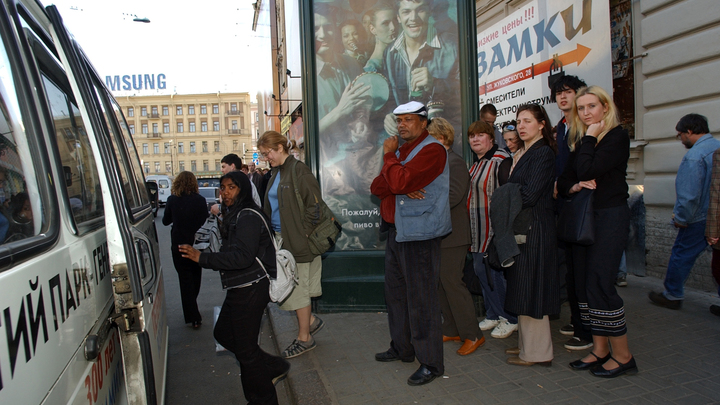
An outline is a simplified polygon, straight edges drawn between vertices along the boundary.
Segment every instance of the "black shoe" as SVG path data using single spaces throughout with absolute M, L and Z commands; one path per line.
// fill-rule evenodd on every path
M 407 381 L 408 385 L 415 386 L 423 385 L 429 383 L 439 376 L 435 374 L 424 365 L 421 365 L 416 372 L 409 377 Z
M 592 352 L 589 353 L 594 356 L 597 360 L 587 363 L 583 362 L 581 359 L 570 363 L 569 365 L 571 369 L 578 370 L 584 370 L 592 368 L 596 366 L 600 366 L 607 362 L 610 358 L 610 353 L 603 358 L 598 357 L 597 355 Z
M 600 365 L 595 367 L 590 370 L 590 373 L 597 377 L 608 378 L 614 378 L 624 374 L 636 374 L 638 370 L 636 363 L 633 356 L 627 363 L 623 364 L 611 357 L 609 358 L 613 359 L 619 366 L 613 369 L 606 370 Z
M 398 356 L 389 350 L 388 351 L 380 353 L 376 353 L 375 356 L 376 361 L 383 362 L 388 362 L 401 360 L 405 362 L 409 363 L 414 361 L 414 356 L 409 358 L 403 359 L 402 359 Z
M 664 307 L 669 309 L 678 310 L 682 307 L 682 300 L 671 300 L 666 297 L 663 293 L 659 293 L 652 291 L 648 295 L 649 299 L 654 303 L 659 306 Z
M 720 306 L 716 305 L 711 305 L 709 309 L 711 313 L 717 316 L 720 316 Z
M 202 324 L 202 322 L 200 321 L 195 321 L 193 322 L 192 323 L 192 327 L 195 329 L 199 329 Z
M 272 380 L 273 385 L 275 385 L 286 378 L 288 374 L 291 367 L 290 363 L 285 360 L 281 358 L 277 358 L 283 361 L 284 364 L 282 365 L 280 374 L 276 375 Z

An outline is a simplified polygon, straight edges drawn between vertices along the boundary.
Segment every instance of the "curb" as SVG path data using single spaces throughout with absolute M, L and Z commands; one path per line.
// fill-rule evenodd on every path
M 317 361 L 313 350 L 305 355 L 287 360 L 291 363 L 291 369 L 286 380 L 288 394 L 293 403 L 300 405 L 332 404 L 331 398 L 328 393 L 321 377 L 322 371 Z M 277 304 L 271 302 L 268 306 L 268 315 L 273 332 L 275 336 L 274 342 L 279 353 L 297 337 L 296 317 L 293 312 L 280 310 Z

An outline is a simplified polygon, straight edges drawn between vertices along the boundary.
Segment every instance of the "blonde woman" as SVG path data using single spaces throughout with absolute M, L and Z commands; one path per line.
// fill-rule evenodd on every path
M 616 107 L 608 93 L 597 85 L 578 89 L 573 106 L 573 118 L 568 139 L 571 153 L 564 171 L 558 180 L 558 192 L 563 196 L 568 197 L 584 188 L 594 189 L 595 244 L 588 246 L 573 245 L 573 267 L 576 283 L 576 290 L 583 323 L 591 329 L 593 340 L 593 348 L 590 354 L 569 364 L 575 370 L 588 370 L 597 377 L 612 378 L 627 373 L 637 373 L 637 366 L 629 350 L 623 300 L 617 293 L 615 286 L 617 270 L 628 239 L 630 212 L 627 205 L 628 187 L 625 179 L 630 143 L 627 131 L 620 126 Z
M 272 229 L 282 237 L 283 247 L 292 253 L 297 263 L 299 283 L 288 298 L 280 304 L 281 309 L 296 312 L 298 323 L 298 336 L 282 354 L 283 358 L 293 358 L 315 348 L 316 344 L 312 336 L 324 326 L 324 321 L 311 313 L 311 298 L 320 296 L 322 292 L 321 285 L 321 257 L 311 253 L 309 249 L 306 230 L 319 221 L 321 210 L 318 203 L 321 199 L 319 184 L 309 168 L 289 153 L 296 146 L 284 136 L 275 131 L 267 131 L 257 140 L 257 146 L 262 156 L 272 166 L 272 175 L 268 182 L 265 192 L 263 210 L 270 219 Z M 295 192 L 297 186 L 305 207 L 300 207 Z M 298 183 L 293 184 L 293 176 Z

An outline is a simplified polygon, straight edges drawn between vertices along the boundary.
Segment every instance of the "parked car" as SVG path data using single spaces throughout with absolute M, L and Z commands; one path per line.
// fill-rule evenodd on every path
M 206 199 L 208 211 L 210 211 L 210 209 L 214 204 L 218 204 L 220 202 L 219 193 L 219 187 L 199 187 L 199 194 Z
M 199 177 L 197 178 L 198 182 L 198 186 L 201 187 L 219 187 L 220 185 L 220 181 L 219 177 Z

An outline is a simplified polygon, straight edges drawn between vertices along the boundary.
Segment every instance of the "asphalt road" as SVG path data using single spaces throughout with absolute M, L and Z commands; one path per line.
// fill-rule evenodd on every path
M 233 355 L 226 351 L 217 352 L 212 332 L 214 316 L 214 308 L 222 305 L 225 295 L 221 287 L 219 273 L 209 270 L 204 270 L 198 303 L 203 319 L 203 325 L 197 330 L 184 323 L 177 274 L 174 269 L 170 249 L 170 227 L 162 224 L 163 209 L 161 208 L 156 219 L 156 225 L 160 248 L 160 257 L 164 273 L 166 295 L 167 321 L 169 325 L 169 349 L 167 369 L 166 400 L 167 405 L 192 405 L 204 403 L 221 404 L 245 404 L 240 375 L 240 369 Z M 276 354 L 277 350 L 267 318 L 264 316 L 260 339 L 261 346 L 265 351 Z M 280 404 L 289 404 L 285 382 L 280 382 L 277 387 Z

